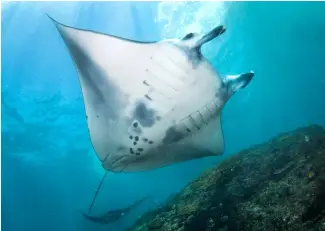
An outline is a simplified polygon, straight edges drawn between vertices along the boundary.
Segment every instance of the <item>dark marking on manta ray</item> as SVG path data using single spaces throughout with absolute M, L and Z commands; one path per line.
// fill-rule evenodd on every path
M 198 130 L 200 130 L 200 128 L 196 123 L 196 122 L 192 116 L 193 115 L 189 115 L 189 118 L 193 124 L 197 129 Z
M 129 136 L 129 137 L 132 141 L 133 137 L 133 136 Z
M 152 101 L 152 97 L 151 99 L 146 93 L 145 96 L 148 100 Z
M 127 149 L 125 147 L 121 146 L 120 145 L 117 149 L 117 151 L 121 151 Z
M 136 128 L 138 125 L 138 123 L 136 122 L 132 125 Z
M 136 155 L 140 155 L 140 153 L 138 152 L 136 152 Z
M 138 102 L 133 113 L 133 117 L 137 120 L 138 120 L 140 124 L 144 127 L 150 127 L 154 125 L 155 121 L 155 117 L 156 111 L 152 109 L 148 108 L 146 104 L 142 102 Z
M 205 105 L 206 110 L 210 112 L 210 115 L 213 115 L 213 112 L 206 106 Z
M 226 87 L 225 84 L 222 80 L 222 86 L 220 90 L 215 93 L 215 96 L 217 99 L 221 99 L 221 101 L 226 101 L 229 96 L 228 92 L 226 91 L 229 91 L 224 89 L 228 89 L 227 85 Z M 214 106 L 218 106 L 217 104 Z
M 143 138 L 144 143 L 145 142 L 148 142 L 148 139 L 147 138 Z
M 133 154 L 134 154 L 134 152 L 132 148 L 130 148 L 130 153 Z
M 180 47 L 184 52 L 188 58 L 188 60 L 192 63 L 192 67 L 195 68 L 196 68 L 202 59 L 202 55 L 200 51 L 197 49 L 190 49 L 186 47 L 182 47 L 184 46 Z
M 102 161 L 102 163 L 106 162 L 107 159 L 110 154 L 109 152 Z
M 96 117 L 99 118 L 98 114 Z
M 164 145 L 165 144 L 168 144 L 179 141 L 180 140 L 184 138 L 185 136 L 184 134 L 176 130 L 175 127 L 171 127 L 166 131 L 165 136 L 162 141 Z
M 145 149 L 142 148 L 137 148 L 137 151 L 141 152 Z
M 150 86 L 145 79 L 143 82 L 144 85 L 149 86 Z M 147 69 L 146 71 L 148 71 Z
M 135 140 L 138 141 L 139 139 L 139 137 L 137 136 L 135 136 Z
M 199 111 L 196 112 L 198 113 L 200 118 L 203 122 L 206 126 L 207 124 L 207 122 L 205 121 L 203 116 L 201 112 Z
M 187 132 L 191 132 L 192 131 L 188 128 L 186 128 Z
M 137 143 L 138 142 L 133 142 L 133 145 L 136 145 Z
M 185 37 L 184 36 L 182 40 L 186 40 L 190 39 L 194 37 L 194 33 L 188 33 Z
M 138 134 L 139 136 L 142 132 L 141 127 L 138 127 L 133 129 L 134 133 Z
M 152 144 L 153 144 L 153 141 L 150 141 L 147 143 Z

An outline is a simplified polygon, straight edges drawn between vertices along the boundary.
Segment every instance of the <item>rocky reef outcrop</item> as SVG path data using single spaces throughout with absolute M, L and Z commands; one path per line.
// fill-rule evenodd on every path
M 292 230 L 325 231 L 325 129 L 316 125 L 297 129 L 291 132 L 281 134 L 277 137 L 263 144 L 257 145 L 231 156 L 216 167 L 205 172 L 200 177 L 189 184 L 183 190 L 166 202 L 164 206 L 154 211 L 144 214 L 129 231 L 138 231 L 258 231 Z

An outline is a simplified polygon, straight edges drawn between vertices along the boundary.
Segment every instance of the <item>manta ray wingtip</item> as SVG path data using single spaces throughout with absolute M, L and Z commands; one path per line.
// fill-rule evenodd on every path
M 59 22 L 49 15 L 50 14 L 45 13 L 48 18 L 53 22 L 58 29 L 60 28 L 58 27 L 63 27 L 61 26 L 65 27 L 65 25 Z
M 56 20 L 47 13 L 44 14 L 50 19 L 50 20 L 56 24 L 57 23 L 58 23 Z

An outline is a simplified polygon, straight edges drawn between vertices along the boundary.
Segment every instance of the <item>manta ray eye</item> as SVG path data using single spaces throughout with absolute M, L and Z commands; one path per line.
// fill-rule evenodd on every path
M 190 33 L 186 35 L 183 39 L 183 40 L 187 40 L 193 38 L 194 37 L 194 33 Z

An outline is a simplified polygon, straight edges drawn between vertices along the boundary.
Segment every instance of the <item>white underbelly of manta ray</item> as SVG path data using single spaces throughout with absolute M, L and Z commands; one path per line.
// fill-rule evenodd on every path
M 131 172 L 147 170 L 197 158 L 222 154 L 224 150 L 224 144 L 221 123 L 221 110 L 230 97 L 238 90 L 246 86 L 254 76 L 253 72 L 238 75 L 226 76 L 221 77 L 217 72 L 203 56 L 200 51 L 202 45 L 222 34 L 226 30 L 220 25 L 205 35 L 190 33 L 181 39 L 163 40 L 155 42 L 140 42 L 66 26 L 53 20 L 69 50 L 77 69 L 84 100 L 90 137 L 97 156 L 102 162 L 104 168 L 111 171 L 123 172 Z

